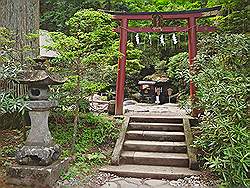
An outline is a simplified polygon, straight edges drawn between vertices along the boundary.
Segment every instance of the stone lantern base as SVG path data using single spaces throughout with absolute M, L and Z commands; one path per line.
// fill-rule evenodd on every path
M 49 111 L 52 107 L 56 106 L 57 102 L 53 101 L 39 100 L 41 101 L 27 101 L 29 109 L 29 114 L 31 122 L 31 128 L 28 136 L 24 146 L 16 151 L 16 162 L 19 164 L 11 166 L 7 171 L 7 183 L 11 184 L 27 186 L 42 187 L 54 187 L 55 182 L 58 180 L 62 172 L 66 172 L 69 165 L 69 159 L 61 160 L 63 161 L 58 160 L 60 155 L 60 150 L 59 146 L 54 143 L 48 125 L 48 121 Z
M 70 158 L 66 158 L 66 159 L 61 161 L 59 160 L 48 166 L 39 166 L 19 165 L 14 165 L 8 168 L 7 171 L 7 177 L 6 182 L 9 184 L 38 187 L 44 188 L 51 187 L 55 187 L 55 184 L 58 179 L 63 172 L 66 172 L 69 166 Z
M 58 145 L 55 145 L 50 147 L 46 146 L 24 146 L 16 152 L 16 160 L 19 164 L 24 165 L 31 165 L 42 166 L 46 166 L 51 164 L 59 158 L 60 154 L 60 149 Z

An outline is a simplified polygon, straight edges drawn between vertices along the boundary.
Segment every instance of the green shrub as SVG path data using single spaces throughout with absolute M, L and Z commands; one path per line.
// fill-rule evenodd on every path
M 201 136 L 196 138 L 195 144 L 203 151 L 203 158 L 205 161 L 205 165 L 218 174 L 223 179 L 226 186 L 250 186 L 249 178 L 247 174 L 250 167 L 250 133 L 249 128 L 250 120 L 247 113 L 248 109 L 247 104 L 247 100 L 249 96 L 250 77 L 249 60 L 249 38 L 244 35 L 220 35 L 214 34 L 202 38 L 199 43 L 199 50 L 195 70 L 198 71 L 196 76 L 193 79 L 198 89 L 197 94 L 198 100 L 194 107 L 204 109 L 205 113 L 205 117 L 200 125 L 202 132 Z
M 84 176 L 92 171 L 97 166 L 102 164 L 107 163 L 110 158 L 109 153 L 105 150 L 109 150 L 110 146 L 114 145 L 115 141 L 117 138 L 119 130 L 117 125 L 121 124 L 103 115 L 96 115 L 92 113 L 80 113 L 79 118 L 79 124 L 77 133 L 76 137 L 75 148 L 75 154 L 74 152 L 75 159 L 74 164 L 72 164 L 68 172 L 62 175 L 63 179 L 69 179 L 76 176 Z M 61 112 L 52 113 L 50 120 L 50 129 L 53 137 L 56 143 L 60 144 L 62 151 L 62 157 L 66 157 L 70 156 L 70 149 L 72 141 L 74 131 L 73 120 L 73 112 L 67 111 Z
M 98 150 L 98 148 L 106 144 L 114 143 L 117 137 L 119 130 L 115 121 L 103 115 L 95 115 L 92 113 L 83 114 L 85 113 L 80 113 L 78 130 L 77 134 L 76 149 L 76 153 L 88 152 L 89 150 L 94 148 Z M 50 129 L 51 129 L 53 137 L 59 145 L 60 144 L 64 148 L 69 149 L 72 140 L 73 134 L 73 112 L 62 112 L 60 113 L 52 114 Z
M 169 62 L 167 65 L 167 70 L 166 72 L 171 81 L 176 88 L 178 89 L 179 95 L 178 101 L 181 107 L 186 108 L 190 107 L 190 104 L 188 103 L 189 95 L 189 81 L 190 79 L 189 70 L 188 53 L 186 52 L 181 52 L 183 53 L 178 53 L 178 54 L 169 58 Z
M 29 69 L 33 62 L 30 56 L 35 49 L 31 49 L 29 45 L 22 47 L 17 44 L 16 37 L 13 32 L 9 29 L 4 27 L 0 27 L 0 129 L 17 128 L 21 128 L 24 124 L 24 119 L 22 118 L 28 105 L 24 103 L 26 98 L 25 94 L 19 94 L 21 93 L 25 93 L 26 89 L 22 84 L 18 85 L 13 80 L 17 80 L 18 74 L 22 69 Z M 36 35 L 31 36 L 30 33 L 29 41 Z

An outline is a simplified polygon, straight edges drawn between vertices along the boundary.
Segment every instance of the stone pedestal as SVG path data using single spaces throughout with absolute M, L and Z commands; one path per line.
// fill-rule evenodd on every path
M 57 105 L 57 102 L 53 101 L 44 101 L 28 101 L 28 106 L 30 109 L 29 114 L 31 121 L 31 129 L 29 133 L 28 137 L 23 147 L 17 151 L 16 156 L 16 160 L 19 164 L 26 165 L 31 165 L 46 166 L 51 164 L 58 159 L 60 155 L 60 151 L 59 146 L 54 144 L 52 138 L 51 134 L 48 127 L 48 123 L 49 109 Z
M 69 165 L 70 159 L 68 158 L 60 162 L 59 160 L 48 166 L 37 166 L 19 165 L 11 166 L 11 167 L 7 169 L 7 177 L 6 182 L 9 184 L 38 187 L 43 188 L 54 187 L 56 182 L 59 178 L 62 173 L 67 171 Z

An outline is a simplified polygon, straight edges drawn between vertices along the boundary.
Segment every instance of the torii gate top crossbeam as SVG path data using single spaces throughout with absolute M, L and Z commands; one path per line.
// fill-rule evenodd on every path
M 113 15 L 113 19 L 120 20 L 124 19 L 133 20 L 151 20 L 153 15 L 161 15 L 163 19 L 187 19 L 191 17 L 199 18 L 204 17 L 210 17 L 218 15 L 219 11 L 221 8 L 221 6 L 216 6 L 218 7 L 200 9 L 196 10 L 183 11 L 163 12 L 138 12 L 134 13 L 122 12 L 117 12 L 105 11 L 105 12 L 110 14 Z

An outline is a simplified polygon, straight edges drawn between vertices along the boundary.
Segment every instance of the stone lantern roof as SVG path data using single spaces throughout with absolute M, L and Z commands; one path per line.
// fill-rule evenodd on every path
M 45 67 L 44 64 L 47 58 L 38 58 L 33 60 L 37 63 L 33 66 L 33 70 L 20 71 L 17 78 L 17 81 L 22 84 L 27 84 L 46 85 L 56 85 L 63 84 L 67 79 L 55 74 L 47 72 Z
M 56 85 L 63 84 L 66 80 L 66 78 L 62 78 L 61 76 L 49 73 L 45 70 L 31 70 L 27 71 L 21 71 L 18 77 L 18 81 L 23 84 L 30 84 L 35 83 L 41 85 Z

